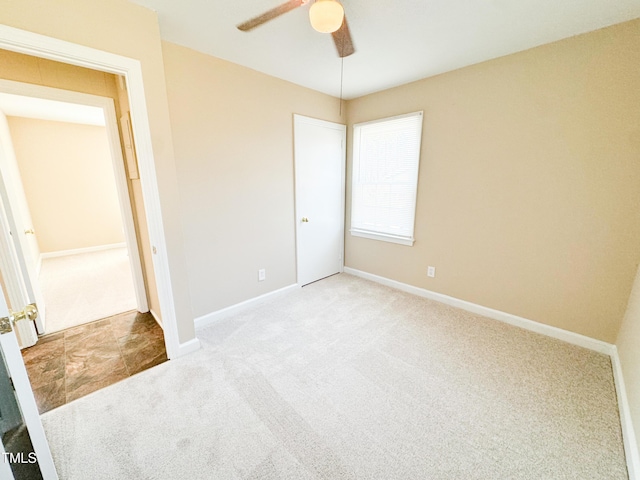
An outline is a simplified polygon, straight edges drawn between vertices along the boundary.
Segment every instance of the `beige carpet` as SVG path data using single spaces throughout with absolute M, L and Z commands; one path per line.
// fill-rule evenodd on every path
M 114 248 L 101 251 L 44 259 L 39 278 L 46 306 L 46 333 L 54 332 L 137 308 L 130 266 L 126 248 Z
M 186 357 L 166 363 L 45 414 L 42 418 L 62 480 L 100 479 L 417 479 L 627 479 L 627 474 L 609 357 L 344 274 L 316 283 L 199 331 L 204 348 Z

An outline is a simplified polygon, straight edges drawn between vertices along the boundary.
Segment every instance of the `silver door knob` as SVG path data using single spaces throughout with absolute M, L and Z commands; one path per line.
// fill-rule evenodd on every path
M 300 220 L 304 223 L 308 223 L 309 221 L 310 220 L 306 217 L 302 217 L 302 220 Z

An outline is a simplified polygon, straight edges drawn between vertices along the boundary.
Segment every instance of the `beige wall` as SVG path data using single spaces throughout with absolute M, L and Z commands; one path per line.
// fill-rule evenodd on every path
M 52 0 L 44 2 L 37 0 L 23 0 L 3 4 L 0 22 L 6 25 L 139 60 L 141 64 L 162 213 L 172 287 L 180 342 L 187 342 L 195 336 L 190 304 L 179 207 L 180 201 L 176 179 L 176 174 L 159 30 L 156 14 L 151 11 L 123 0 L 105 0 L 98 2 L 87 2 L 83 0 Z M 65 83 L 69 80 L 65 74 L 61 74 L 57 81 Z M 4 64 L 0 71 L 5 72 Z
M 105 245 L 124 242 L 124 237 L 111 156 L 105 127 L 41 120 L 19 117 L 7 117 L 15 152 L 40 251 L 44 253 Z
M 163 43 L 168 93 L 179 183 L 183 200 L 182 209 L 190 286 L 194 315 L 199 316 L 296 282 L 294 212 L 293 113 L 340 122 L 338 99 L 169 43 Z M 256 276 L 259 268 L 266 268 L 266 281 L 258 283 Z
M 628 402 L 630 407 L 630 411 L 636 436 L 640 435 L 640 268 L 637 273 L 624 318 L 616 343 L 623 372 Z M 639 450 L 640 455 L 640 445 Z
M 640 255 L 640 19 L 357 99 L 348 103 L 349 124 L 419 110 L 425 111 L 416 219 L 415 246 L 407 247 L 346 235 L 346 265 L 352 267 L 609 342 L 615 342 Z M 426 278 L 427 265 L 437 267 L 437 278 Z
M 84 93 L 113 98 L 117 97 L 114 75 L 71 65 L 0 49 L 0 78 L 7 80 L 57 88 Z

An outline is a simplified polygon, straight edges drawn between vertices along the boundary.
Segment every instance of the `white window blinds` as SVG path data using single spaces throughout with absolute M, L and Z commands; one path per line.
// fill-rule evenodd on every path
M 354 125 L 352 191 L 351 235 L 359 236 L 409 245 L 413 245 L 415 211 L 423 113 L 417 112 L 400 116 Z

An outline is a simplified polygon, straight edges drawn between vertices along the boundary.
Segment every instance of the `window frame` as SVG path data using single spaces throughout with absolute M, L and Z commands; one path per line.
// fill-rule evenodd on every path
M 353 125 L 353 133 L 352 138 L 353 142 L 352 157 L 351 200 L 351 204 L 350 227 L 349 232 L 353 236 L 382 241 L 399 244 L 407 246 L 413 246 L 415 239 L 415 217 L 417 205 L 418 186 L 422 144 L 422 137 L 424 122 L 424 111 L 416 111 L 408 113 L 359 123 Z M 409 117 L 420 117 L 420 126 L 417 138 L 417 160 L 415 163 L 415 171 L 410 173 L 414 174 L 415 184 L 413 195 L 413 202 L 411 214 L 412 223 L 411 236 L 399 235 L 395 235 L 391 233 L 360 228 L 353 228 L 353 217 L 354 207 L 356 200 L 355 190 L 357 177 L 356 170 L 360 162 L 360 153 L 361 143 L 360 138 L 361 132 L 361 128 L 370 125 L 393 121 Z

